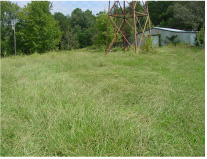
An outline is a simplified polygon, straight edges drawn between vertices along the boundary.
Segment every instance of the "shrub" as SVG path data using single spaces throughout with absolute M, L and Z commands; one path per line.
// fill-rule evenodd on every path
M 170 37 L 166 36 L 167 41 L 165 42 L 169 44 L 170 43 L 174 45 L 176 48 L 176 45 L 180 43 L 180 41 L 177 37 L 177 35 L 173 35 Z
M 155 53 L 152 45 L 153 38 L 152 38 L 149 36 L 148 36 L 144 38 L 143 42 L 143 46 L 142 46 L 140 51 L 142 52 L 140 53 L 149 53 L 147 52 Z
M 203 48 L 204 46 L 204 39 L 205 37 L 204 36 L 205 32 L 204 34 L 204 30 L 202 27 L 201 30 L 197 33 L 196 42 L 196 46 L 200 46 L 198 47 Z

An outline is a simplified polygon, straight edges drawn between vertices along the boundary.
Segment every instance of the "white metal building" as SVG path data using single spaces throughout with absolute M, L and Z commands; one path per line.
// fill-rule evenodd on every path
M 168 41 L 167 37 L 172 37 L 173 35 L 177 35 L 177 39 L 179 39 L 181 43 L 189 43 L 191 45 L 195 45 L 196 35 L 197 32 L 195 31 L 188 31 L 176 29 L 166 28 L 158 27 L 155 27 L 151 28 L 151 33 L 153 40 L 153 45 L 159 46 L 163 46 L 168 44 Z M 137 36 L 137 42 L 139 46 L 139 44 L 140 38 L 142 34 L 143 33 L 138 33 Z M 149 35 L 149 30 L 148 30 L 144 32 L 145 36 Z

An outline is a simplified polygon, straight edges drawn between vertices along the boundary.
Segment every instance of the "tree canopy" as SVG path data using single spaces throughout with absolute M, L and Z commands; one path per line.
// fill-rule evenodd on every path
M 14 52 L 14 47 L 13 30 L 14 26 L 17 21 L 19 12 L 20 11 L 20 7 L 15 3 L 13 3 L 8 1 L 5 1 L 1 2 L 1 55 L 6 55 L 11 52 Z
M 52 5 L 50 2 L 46 1 L 42 2 L 37 1 L 33 1 L 26 6 L 28 7 L 23 8 L 21 16 L 19 17 L 20 21 L 17 24 L 17 37 L 23 44 L 18 47 L 20 50 L 26 53 L 31 53 L 36 52 L 40 53 L 55 49 L 56 49 L 60 41 L 61 35 L 60 26 L 59 28 L 58 23 L 51 14 L 50 11 Z

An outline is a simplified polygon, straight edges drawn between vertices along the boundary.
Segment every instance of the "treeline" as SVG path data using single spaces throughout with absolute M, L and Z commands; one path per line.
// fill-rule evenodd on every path
M 83 11 L 78 8 L 72 11 L 71 15 L 65 15 L 60 12 L 55 13 L 52 15 L 50 11 L 52 8 L 52 3 L 47 1 L 33 1 L 23 8 L 20 8 L 17 4 L 7 1 L 1 1 L 1 55 L 4 56 L 18 54 L 30 54 L 35 52 L 42 53 L 53 50 L 68 50 L 82 48 L 90 46 L 95 46 L 99 48 L 103 47 L 106 41 L 107 21 L 107 11 L 100 11 L 96 16 L 91 13 L 93 12 L 89 10 Z M 154 2 L 152 1 L 148 3 L 152 26 L 156 26 L 174 28 L 188 30 L 193 30 L 202 31 L 199 35 L 204 39 L 204 34 L 205 16 L 205 1 L 177 2 L 168 1 L 168 2 L 161 1 Z M 113 37 L 113 26 L 110 24 L 109 31 L 109 42 Z M 127 27 L 127 37 L 129 40 L 133 32 L 131 29 Z M 130 11 L 130 7 L 125 9 Z M 120 36 L 119 41 L 123 40 Z
M 52 15 L 50 11 L 52 8 L 52 3 L 47 1 L 33 1 L 23 8 L 20 8 L 17 4 L 7 1 L 3 1 L 1 4 L 1 56 L 14 55 L 16 51 L 18 55 L 19 54 L 30 54 L 35 52 L 42 53 L 53 50 L 68 50 L 82 48 L 89 46 L 96 45 L 104 45 L 106 40 L 106 36 L 107 14 L 105 11 L 100 12 L 97 16 L 93 15 L 92 11 L 88 10 L 84 11 L 78 8 L 72 11 L 71 16 L 67 15 L 63 15 L 62 13 L 58 12 Z M 110 24 L 109 35 L 109 41 L 113 38 L 113 29 Z
M 155 26 L 158 26 L 172 28 L 181 29 L 190 31 L 195 30 L 193 31 L 198 31 L 202 28 L 204 28 L 205 20 L 205 1 L 175 1 L 160 1 L 156 2 L 150 1 L 149 3 L 148 1 L 150 16 L 150 18 L 152 22 Z

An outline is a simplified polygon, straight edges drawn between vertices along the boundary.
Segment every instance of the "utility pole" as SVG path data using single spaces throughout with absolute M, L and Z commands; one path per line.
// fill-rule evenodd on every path
M 13 20 L 14 32 L 14 45 L 15 55 L 16 57 L 16 42 L 15 29 L 15 22 Z

